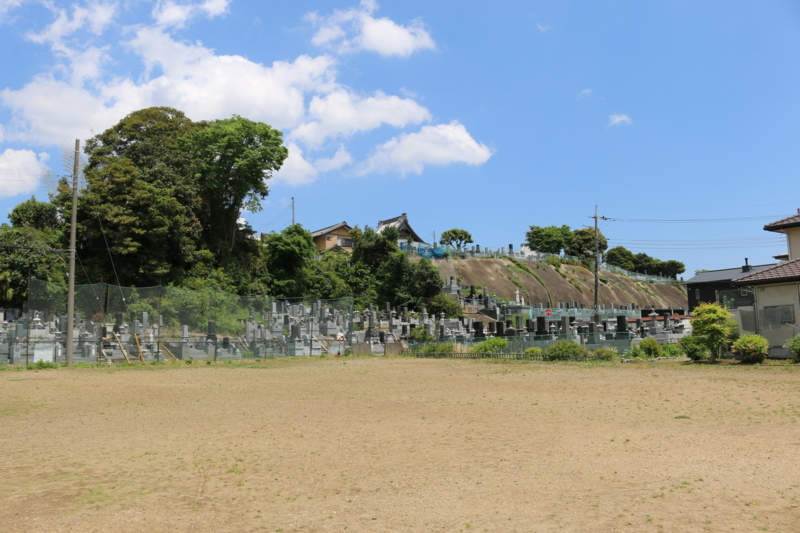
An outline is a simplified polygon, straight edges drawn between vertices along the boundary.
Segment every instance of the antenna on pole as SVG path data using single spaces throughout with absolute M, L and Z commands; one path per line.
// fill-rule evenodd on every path
M 292 202 L 292 225 L 296 224 L 295 223 L 295 198 L 293 197 L 291 198 Z
M 76 237 L 77 204 L 79 167 L 80 155 L 80 140 L 75 140 L 75 146 L 73 168 L 72 200 L 71 209 L 70 237 L 69 254 L 69 270 L 67 304 L 67 322 L 65 359 L 68 366 L 73 365 L 73 345 L 74 311 L 75 275 Z

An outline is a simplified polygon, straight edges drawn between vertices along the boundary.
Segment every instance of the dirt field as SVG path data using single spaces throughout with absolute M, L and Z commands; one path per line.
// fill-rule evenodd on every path
M 688 366 L 676 362 L 596 365 L 538 364 L 495 364 L 486 362 L 371 358 L 367 359 L 285 360 L 249 365 L 65 369 L 0 373 L 0 532 L 102 531 L 281 532 L 387 531 L 600 532 L 800 531 L 800 369 L 793 367 Z

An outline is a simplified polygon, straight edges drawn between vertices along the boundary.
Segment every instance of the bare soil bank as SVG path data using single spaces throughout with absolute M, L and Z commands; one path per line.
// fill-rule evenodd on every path
M 521 269 L 506 259 L 467 259 L 450 258 L 433 262 L 445 282 L 449 282 L 450 276 L 458 277 L 461 285 L 486 287 L 500 297 L 513 299 L 518 288 L 526 302 L 539 303 L 576 301 L 594 305 L 594 274 L 582 267 L 570 265 L 561 265 L 560 272 L 547 263 L 523 262 L 536 276 Z M 601 271 L 600 278 L 599 303 L 608 306 L 612 304 L 625 305 L 633 303 L 643 308 L 650 305 L 660 308 L 685 309 L 689 303 L 685 292 L 674 286 L 656 283 L 640 283 L 621 275 Z
M 646 532 L 800 531 L 800 422 L 800 368 L 687 366 L 677 362 L 597 365 L 539 364 L 494 364 L 476 360 L 341 359 L 281 360 L 257 364 L 0 372 L 0 532 L 265 531 L 339 532 L 343 531 Z

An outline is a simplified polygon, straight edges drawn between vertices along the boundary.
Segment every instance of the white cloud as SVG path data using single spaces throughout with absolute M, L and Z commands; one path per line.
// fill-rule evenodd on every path
M 137 82 L 129 78 L 116 78 L 103 82 L 94 82 L 92 90 L 82 84 L 58 80 L 50 74 L 39 75 L 20 89 L 0 91 L 0 102 L 12 110 L 14 118 L 5 135 L 10 139 L 57 145 L 69 139 L 88 137 L 109 127 L 134 110 L 156 105 L 177 107 L 195 120 L 221 118 L 237 114 L 268 123 L 280 129 L 290 129 L 302 122 L 305 116 L 305 96 L 306 92 L 329 91 L 337 89 L 333 59 L 327 56 L 312 57 L 300 56 L 291 63 L 277 62 L 268 67 L 237 56 L 216 55 L 213 51 L 202 46 L 179 43 L 159 29 L 143 28 L 128 45 L 142 58 L 147 68 L 160 67 L 163 75 Z
M 536 26 L 539 31 L 543 33 L 547 33 L 551 28 L 552 27 L 548 25 L 544 25 L 537 23 L 536 22 Z
M 313 182 L 317 177 L 319 172 L 309 161 L 304 158 L 302 149 L 294 143 L 288 141 L 286 144 L 289 154 L 282 166 L 277 172 L 273 173 L 273 180 L 276 182 L 283 182 L 294 186 L 306 184 Z
M 373 96 L 362 98 L 342 87 L 323 96 L 314 96 L 309 105 L 308 115 L 311 120 L 296 127 L 291 135 L 311 147 L 317 146 L 330 137 L 341 135 L 350 135 L 356 132 L 371 130 L 386 124 L 399 128 L 429 120 L 431 115 L 428 110 L 411 99 L 404 99 L 377 91 Z
M 51 8 L 57 19 L 40 33 L 29 33 L 27 38 L 38 43 L 51 43 L 58 47 L 62 46 L 63 39 L 84 28 L 99 36 L 113 19 L 116 9 L 116 5 L 112 3 L 91 2 L 84 6 L 73 5 L 71 15 L 64 9 Z
M 295 143 L 290 141 L 286 144 L 289 151 L 289 155 L 280 170 L 273 174 L 273 180 L 295 186 L 311 183 L 316 180 L 319 174 L 339 169 L 351 163 L 353 158 L 344 147 L 340 147 L 331 158 L 319 158 L 312 162 L 305 158 L 303 150 Z
M 578 93 L 577 98 L 580 99 L 591 97 L 593 93 L 593 89 L 583 89 Z
M 379 91 L 363 95 L 337 82 L 336 59 L 328 55 L 306 56 L 265 65 L 237 55 L 221 55 L 199 43 L 183 42 L 171 34 L 193 16 L 218 16 L 226 12 L 231 0 L 197 0 L 193 3 L 160 2 L 152 12 L 157 24 L 118 27 L 113 37 L 108 30 L 119 10 L 113 0 L 89 0 L 86 4 L 61 10 L 48 3 L 53 15 L 53 22 L 40 32 L 27 35 L 30 40 L 50 46 L 54 56 L 63 60 L 50 70 L 35 76 L 24 85 L 0 90 L 0 104 L 12 114 L 9 122 L 0 125 L 0 141 L 17 141 L 40 145 L 59 146 L 77 139 L 86 139 L 108 128 L 133 111 L 152 106 L 170 106 L 181 110 L 194 120 L 212 120 L 237 114 L 268 123 L 284 132 L 290 155 L 274 180 L 296 185 L 313 182 L 321 173 L 331 172 L 356 163 L 346 146 L 330 146 L 361 132 L 376 130 L 384 126 L 402 128 L 431 121 L 431 111 L 418 103 L 419 97 L 405 90 L 400 97 Z M 476 142 L 457 121 L 448 125 L 428 126 L 415 133 L 403 134 L 375 148 L 368 160 L 355 167 L 364 171 L 422 172 L 425 165 L 458 162 L 481 164 L 491 156 L 489 148 Z M 343 39 L 358 48 L 374 50 L 385 55 L 407 55 L 421 46 L 403 38 L 429 34 L 412 31 L 414 26 L 399 26 L 389 20 L 371 17 L 378 5 L 366 0 L 354 11 L 358 16 L 349 23 L 319 19 L 321 27 L 315 38 L 327 31 L 341 45 Z M 143 63 L 142 71 L 114 77 L 105 68 L 116 61 L 122 47 Z M 125 35 L 128 41 L 119 42 L 117 35 Z M 345 16 L 338 11 L 329 18 Z M 103 41 L 95 36 L 107 33 Z M 357 36 L 349 34 L 357 26 Z
M 353 159 L 347 150 L 343 147 L 339 147 L 336 153 L 330 158 L 320 158 L 314 161 L 314 167 L 321 173 L 327 172 L 341 168 L 351 163 Z
M 0 154 L 0 197 L 12 196 L 33 191 L 39 186 L 39 181 L 44 163 L 48 157 L 44 152 L 38 155 L 30 150 L 17 150 L 8 148 Z
M 400 25 L 387 18 L 375 18 L 371 15 L 377 10 L 378 6 L 374 0 L 363 0 L 358 7 L 345 10 L 335 10 L 330 16 L 321 16 L 315 13 L 307 14 L 306 19 L 319 27 L 312 39 L 313 44 L 331 49 L 340 54 L 351 53 L 364 50 L 376 52 L 383 56 L 397 56 L 406 57 L 418 50 L 435 49 L 435 44 L 429 33 L 418 19 L 406 25 Z
M 456 120 L 448 124 L 423 127 L 419 132 L 402 134 L 379 146 L 359 170 L 357 174 L 364 175 L 375 172 L 380 173 L 394 172 L 404 175 L 410 172 L 421 174 L 426 164 L 443 165 L 458 162 L 476 165 L 485 163 L 493 153 L 486 145 L 476 142 L 467 131 L 465 127 Z
M 170 0 L 164 0 L 158 2 L 153 9 L 151 15 L 159 26 L 166 27 L 181 28 L 193 17 L 204 13 L 207 17 L 212 18 L 225 14 L 228 10 L 228 6 L 231 0 L 207 0 L 201 3 L 181 3 Z
M 609 126 L 621 125 L 625 124 L 626 125 L 632 125 L 633 123 L 632 119 L 628 116 L 624 114 L 614 114 L 609 116 Z
M 5 15 L 10 11 L 22 5 L 26 0 L 0 0 L 0 22 L 2 22 Z

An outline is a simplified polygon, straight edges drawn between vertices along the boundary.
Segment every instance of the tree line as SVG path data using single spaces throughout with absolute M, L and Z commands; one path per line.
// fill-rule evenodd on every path
M 595 230 L 591 228 L 572 230 L 568 225 L 546 227 L 530 226 L 530 230 L 526 233 L 526 242 L 531 249 L 542 253 L 559 254 L 563 253 L 579 257 L 593 257 L 595 249 Z M 684 263 L 676 260 L 661 260 L 642 253 L 635 254 L 621 245 L 608 249 L 608 240 L 602 233 L 597 231 L 598 252 L 602 254 L 605 262 L 632 272 L 652 274 L 675 278 L 686 270 Z
M 262 238 L 239 217 L 244 209 L 257 213 L 269 191 L 265 182 L 279 169 L 288 155 L 281 133 L 268 125 L 236 116 L 229 119 L 195 122 L 174 108 L 154 107 L 136 111 L 86 142 L 85 186 L 78 198 L 77 283 L 105 282 L 138 287 L 165 285 L 191 289 L 216 288 L 241 295 L 268 294 L 278 297 L 306 296 L 324 299 L 353 296 L 358 306 L 385 302 L 417 308 L 433 303 L 443 281 L 429 260 L 413 262 L 397 247 L 397 231 L 391 228 L 379 234 L 370 227 L 353 229 L 353 254 L 325 254 L 320 261 L 311 234 L 298 224 Z M 20 307 L 26 296 L 28 270 L 33 278 L 66 283 L 66 253 L 52 253 L 69 247 L 69 223 L 71 208 L 71 179 L 62 178 L 47 202 L 31 198 L 15 207 L 0 232 L 0 306 Z
M 526 243 L 530 249 L 541 253 L 559 255 L 564 254 L 586 259 L 593 259 L 595 251 L 595 230 L 591 228 L 572 230 L 568 225 L 543 227 L 532 225 L 525 235 Z M 597 235 L 597 251 L 602 254 L 605 262 L 632 272 L 652 274 L 675 278 L 686 270 L 684 263 L 676 260 L 663 261 L 643 253 L 636 254 L 621 246 L 608 249 L 608 239 L 598 230 Z M 454 228 L 441 233 L 440 244 L 452 245 L 458 251 L 465 245 L 473 242 L 472 235 L 466 230 Z

